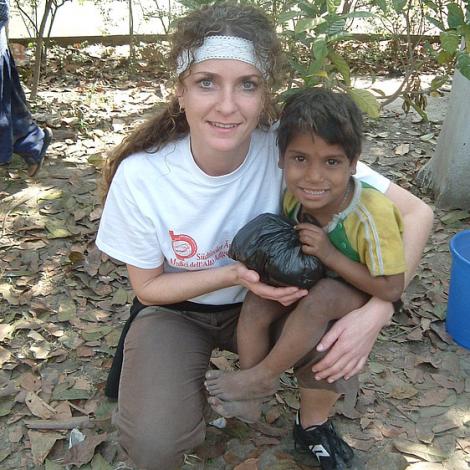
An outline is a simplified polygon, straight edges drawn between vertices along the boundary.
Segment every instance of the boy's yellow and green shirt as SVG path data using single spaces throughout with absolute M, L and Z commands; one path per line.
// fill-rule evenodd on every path
M 366 265 L 372 276 L 391 275 L 405 272 L 406 266 L 402 236 L 403 228 L 403 223 L 401 215 L 397 207 L 382 193 L 366 183 L 353 178 L 355 186 L 352 200 L 348 207 L 343 211 L 335 216 L 324 229 L 327 233 L 332 244 L 340 251 L 351 259 Z M 286 190 L 283 197 L 283 213 L 297 223 L 301 205 L 292 194 Z

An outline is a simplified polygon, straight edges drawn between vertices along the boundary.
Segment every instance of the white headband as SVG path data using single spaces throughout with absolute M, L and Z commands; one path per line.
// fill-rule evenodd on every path
M 213 59 L 229 59 L 238 60 L 252 65 L 258 69 L 265 76 L 267 75 L 266 70 L 266 62 L 258 60 L 252 41 L 243 38 L 232 36 L 206 36 L 203 44 L 192 52 L 188 50 L 184 50 L 178 57 L 176 71 L 178 75 L 188 69 L 192 63 L 199 63 L 206 60 Z

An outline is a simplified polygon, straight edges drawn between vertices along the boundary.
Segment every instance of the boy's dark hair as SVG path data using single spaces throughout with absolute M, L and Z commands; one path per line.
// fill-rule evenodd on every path
M 284 154 L 289 143 L 298 133 L 308 133 L 316 135 L 333 145 L 337 144 L 342 146 L 349 160 L 352 160 L 360 155 L 362 146 L 362 113 L 352 99 L 345 93 L 340 93 L 320 88 L 309 88 L 297 92 L 289 97 L 286 101 L 282 111 L 278 129 L 278 143 L 281 156 Z

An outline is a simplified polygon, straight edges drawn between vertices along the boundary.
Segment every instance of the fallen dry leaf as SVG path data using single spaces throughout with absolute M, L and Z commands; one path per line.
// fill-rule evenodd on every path
M 67 419 L 72 417 L 72 413 L 71 408 L 68 402 L 66 401 L 62 401 L 56 406 L 55 410 L 55 414 L 54 418 L 57 420 L 62 420 Z
M 55 412 L 54 408 L 49 405 L 45 402 L 37 395 L 33 392 L 27 392 L 25 402 L 32 414 L 43 419 L 48 419 L 54 416 Z
M 395 149 L 395 154 L 398 155 L 404 155 L 410 152 L 410 145 L 406 143 L 398 145 Z
M 350 436 L 349 437 L 345 437 L 345 439 L 349 445 L 355 449 L 360 450 L 366 452 L 370 450 L 376 443 L 375 439 L 357 439 Z
M 234 470 L 258 470 L 258 459 L 251 458 L 234 467 Z
M 401 452 L 413 455 L 423 459 L 429 462 L 440 462 L 446 459 L 449 456 L 441 450 L 431 446 L 427 446 L 409 441 L 401 439 L 395 439 L 393 442 L 394 447 Z
M 250 426 L 254 429 L 263 434 L 267 436 L 274 437 L 281 437 L 286 435 L 289 431 L 283 428 L 276 427 L 262 422 L 263 421 L 259 421 L 250 425 Z
M 407 469 L 405 470 L 443 470 L 446 468 L 442 465 L 438 463 L 423 462 L 419 462 L 417 463 L 413 463 L 405 468 Z
M 0 347 L 0 367 L 7 362 L 9 362 L 11 358 L 11 353 L 7 350 L 1 346 Z
M 418 390 L 410 384 L 404 383 L 403 384 L 395 385 L 389 393 L 389 397 L 397 399 L 402 400 L 408 399 L 415 396 L 418 392 Z
M 457 423 L 448 419 L 435 425 L 434 425 L 432 429 L 435 434 L 445 432 L 449 430 L 459 428 L 461 423 Z
M 60 439 L 64 439 L 63 435 L 56 433 L 47 433 L 29 430 L 28 434 L 31 444 L 31 449 L 33 457 L 34 462 L 38 465 L 42 464 L 56 442 L 56 441 Z
M 434 438 L 434 433 L 430 427 L 429 422 L 419 422 L 417 423 L 416 424 L 416 435 L 418 439 L 422 442 L 426 444 L 431 444 Z
M 64 458 L 64 463 L 68 465 L 72 465 L 80 466 L 85 464 L 91 461 L 93 457 L 96 447 L 107 439 L 107 433 L 97 434 L 93 434 L 89 433 L 91 434 L 86 434 L 86 437 L 84 441 L 78 443 L 71 448 L 66 451 Z
M 221 355 L 216 357 L 211 357 L 210 362 L 220 370 L 227 371 L 229 371 L 234 370 L 232 365 L 228 359 L 225 356 Z
M 265 414 L 265 419 L 268 424 L 273 424 L 281 415 L 281 409 L 277 406 L 272 406 Z
M 442 386 L 446 388 L 454 389 L 455 390 L 457 394 L 461 394 L 464 390 L 465 385 L 463 380 L 457 380 L 453 379 L 441 374 L 431 374 L 431 376 L 435 382 Z
M 423 393 L 416 399 L 412 403 L 418 406 L 422 406 L 422 407 L 438 405 L 444 402 L 444 400 L 449 396 L 449 392 L 447 389 L 439 388 L 437 389 L 433 389 L 427 390 Z
M 15 329 L 14 325 L 8 324 L 2 324 L 4 323 L 0 324 L 0 341 L 4 342 L 3 341 L 8 338 L 9 340 L 11 336 Z
M 28 391 L 34 392 L 39 390 L 41 387 L 41 378 L 35 375 L 30 372 L 28 372 L 21 375 L 18 380 L 18 384 L 24 389 Z

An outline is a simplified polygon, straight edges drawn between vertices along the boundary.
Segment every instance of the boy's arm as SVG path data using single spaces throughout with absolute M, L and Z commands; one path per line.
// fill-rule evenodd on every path
M 372 276 L 368 268 L 363 264 L 352 260 L 332 246 L 332 248 L 326 257 L 317 255 L 326 266 L 335 272 L 350 284 L 362 291 L 386 301 L 393 302 L 399 300 L 403 292 L 404 286 L 404 273 L 392 275 Z
M 325 266 L 334 271 L 346 281 L 355 287 L 362 291 L 386 301 L 393 302 L 399 300 L 404 288 L 404 273 L 394 275 L 380 276 L 372 276 L 367 266 L 361 263 L 352 260 L 335 248 L 329 240 L 327 235 L 321 228 L 309 223 L 302 223 L 296 225 L 302 245 L 302 249 L 305 254 L 316 256 L 322 261 Z

